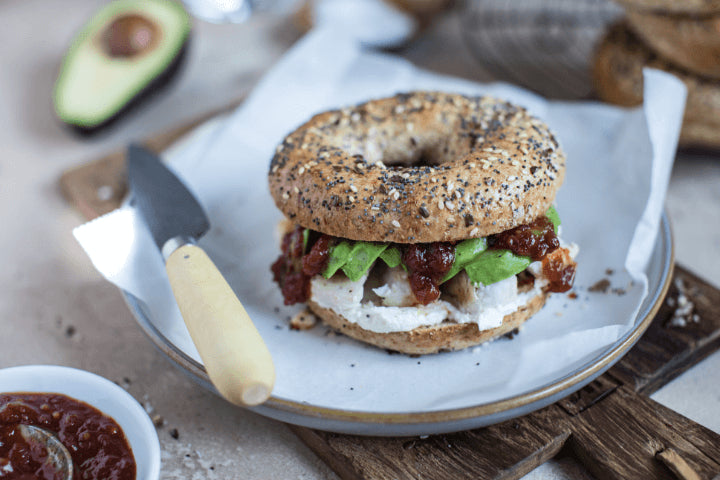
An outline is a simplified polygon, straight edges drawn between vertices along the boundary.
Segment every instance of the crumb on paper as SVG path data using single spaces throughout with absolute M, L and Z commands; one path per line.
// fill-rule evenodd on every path
M 605 271 L 606 275 L 610 276 L 614 274 L 614 270 L 610 268 L 607 268 Z
M 588 289 L 590 292 L 594 292 L 607 293 L 611 285 L 609 279 L 605 278 L 603 279 L 598 281 L 594 284 Z
M 317 316 L 308 309 L 304 309 L 304 310 L 296 314 L 290 321 L 290 328 L 294 330 L 307 330 L 313 328 L 317 323 Z

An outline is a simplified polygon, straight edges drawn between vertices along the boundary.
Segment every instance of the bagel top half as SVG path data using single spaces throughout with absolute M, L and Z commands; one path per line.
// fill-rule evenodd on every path
M 270 191 L 278 208 L 295 224 L 323 233 L 354 240 L 405 243 L 421 243 L 483 237 L 529 223 L 546 212 L 552 204 L 565 172 L 565 155 L 547 125 L 519 106 L 489 97 L 475 97 L 433 92 L 414 92 L 368 102 L 349 108 L 318 114 L 285 138 L 277 148 L 269 172 Z

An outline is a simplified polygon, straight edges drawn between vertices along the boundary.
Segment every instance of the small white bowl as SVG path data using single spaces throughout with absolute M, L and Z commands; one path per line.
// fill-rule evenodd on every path
M 132 449 L 137 467 L 136 478 L 142 480 L 155 480 L 159 477 L 160 467 L 160 447 L 158 437 L 152 421 L 138 402 L 124 390 L 107 379 L 86 371 L 67 367 L 46 365 L 32 365 L 0 369 L 0 392 L 59 393 L 86 402 L 112 418 L 121 426 Z

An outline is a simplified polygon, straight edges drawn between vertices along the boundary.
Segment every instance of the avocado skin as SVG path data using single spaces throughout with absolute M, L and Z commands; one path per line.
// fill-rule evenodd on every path
M 129 101 L 116 113 L 101 123 L 92 127 L 88 127 L 71 124 L 72 123 L 62 122 L 72 132 L 81 137 L 87 138 L 101 134 L 106 131 L 121 118 L 134 111 L 146 101 L 162 93 L 176 79 L 177 75 L 182 69 L 185 63 L 192 35 L 189 33 L 183 46 L 179 51 L 175 58 L 162 73 L 157 76 L 145 87 Z

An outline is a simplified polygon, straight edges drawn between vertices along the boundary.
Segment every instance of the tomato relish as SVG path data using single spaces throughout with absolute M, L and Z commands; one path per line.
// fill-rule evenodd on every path
M 527 224 L 487 237 L 488 249 L 508 249 L 516 255 L 529 257 L 534 261 L 542 261 L 543 273 L 549 282 L 548 290 L 552 292 L 566 292 L 573 286 L 576 266 L 565 250 L 560 248 L 560 243 L 551 220 L 544 215 Z M 336 237 L 311 232 L 306 241 L 303 235 L 304 228 L 298 227 L 284 235 L 281 247 L 282 253 L 271 268 L 274 279 L 281 287 L 285 305 L 306 302 L 310 297 L 310 281 L 313 276 L 322 273 L 328 265 L 331 247 L 343 240 Z M 440 295 L 439 285 L 444 277 L 450 270 L 455 260 L 455 242 L 434 242 L 413 244 L 392 244 L 402 252 L 402 261 L 407 269 L 411 289 L 419 304 L 426 305 L 438 299 Z

